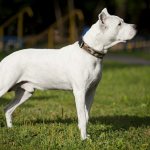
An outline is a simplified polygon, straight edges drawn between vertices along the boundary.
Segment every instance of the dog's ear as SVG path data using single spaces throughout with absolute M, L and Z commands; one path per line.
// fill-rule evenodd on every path
M 107 8 L 105 8 L 101 11 L 104 12 L 107 16 L 110 15 L 107 10 Z
M 107 17 L 109 14 L 106 8 L 104 8 L 98 16 L 98 17 L 102 24 L 105 24 L 105 21 Z

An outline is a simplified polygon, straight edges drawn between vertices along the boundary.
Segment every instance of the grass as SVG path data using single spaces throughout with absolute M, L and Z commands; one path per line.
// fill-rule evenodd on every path
M 43 150 L 75 150 L 79 149 L 92 150 L 149 150 L 150 148 L 150 76 L 150 66 L 135 66 L 113 63 L 104 63 L 103 77 L 98 87 L 91 113 L 91 118 L 88 127 L 88 132 L 91 136 L 91 140 L 81 142 L 79 131 L 77 127 L 77 120 L 75 107 L 72 93 L 64 91 L 36 91 L 33 97 L 28 101 L 17 109 L 16 110 L 13 115 L 14 127 L 11 129 L 6 128 L 6 126 L 3 109 L 5 105 L 9 102 L 13 95 L 13 93 L 6 94 L 0 101 L 0 150 L 34 150 L 38 149 Z

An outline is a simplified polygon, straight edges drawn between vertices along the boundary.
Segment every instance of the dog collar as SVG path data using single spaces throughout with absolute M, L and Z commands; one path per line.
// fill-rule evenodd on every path
M 102 53 L 97 51 L 86 44 L 83 40 L 84 39 L 80 39 L 78 43 L 80 48 L 84 49 L 84 50 L 95 57 L 103 59 L 103 58 L 105 55 L 105 53 Z

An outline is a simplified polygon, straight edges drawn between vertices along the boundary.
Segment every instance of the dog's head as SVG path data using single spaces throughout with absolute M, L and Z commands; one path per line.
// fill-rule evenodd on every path
M 122 41 L 120 42 L 132 39 L 135 35 L 136 34 L 135 25 L 133 24 L 129 24 L 125 23 L 123 19 L 119 18 L 118 16 L 110 15 L 107 10 L 106 8 L 104 9 L 103 9 L 101 13 L 100 13 L 98 17 L 99 19 L 100 30 L 104 33 L 104 36 L 107 36 L 108 39 L 108 36 L 110 40 L 115 41 Z
M 119 18 L 118 16 L 110 15 L 107 10 L 105 7 L 98 16 L 98 21 L 93 25 L 92 26 L 85 36 L 84 38 L 86 43 L 86 40 L 90 45 L 96 47 L 94 48 L 101 51 L 102 49 L 106 49 L 118 43 L 127 41 L 128 40 L 132 39 L 135 35 L 136 34 L 135 25 L 133 24 L 129 24 L 125 23 L 123 19 Z M 94 41 L 92 44 L 92 37 Z

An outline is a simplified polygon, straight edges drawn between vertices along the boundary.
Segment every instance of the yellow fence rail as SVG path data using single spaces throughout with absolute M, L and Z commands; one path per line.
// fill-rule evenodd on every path
M 79 22 L 83 22 L 84 18 L 82 11 L 78 9 L 75 9 L 73 10 L 67 15 L 61 18 L 51 25 L 45 30 L 41 33 L 35 36 L 36 37 L 28 38 L 26 41 L 26 42 L 28 46 L 32 46 L 36 44 L 36 43 L 42 39 L 42 37 L 47 36 L 47 44 L 48 42 L 47 47 L 50 48 L 54 47 L 54 32 L 55 28 L 59 28 L 58 25 L 62 23 L 66 23 L 64 22 L 69 21 L 69 27 L 68 32 L 69 30 L 69 35 L 68 39 L 70 43 L 74 42 L 77 38 L 76 23 L 75 24 L 76 17 L 81 21 Z
M 16 21 L 17 19 L 17 37 L 22 38 L 23 36 L 23 18 L 25 13 L 27 13 L 31 18 L 33 16 L 33 12 L 31 8 L 30 7 L 26 7 L 24 8 L 17 13 L 17 14 L 13 16 L 4 23 L 1 25 L 0 26 L 0 37 L 3 38 L 4 34 L 4 29 L 10 26 L 12 22 Z

